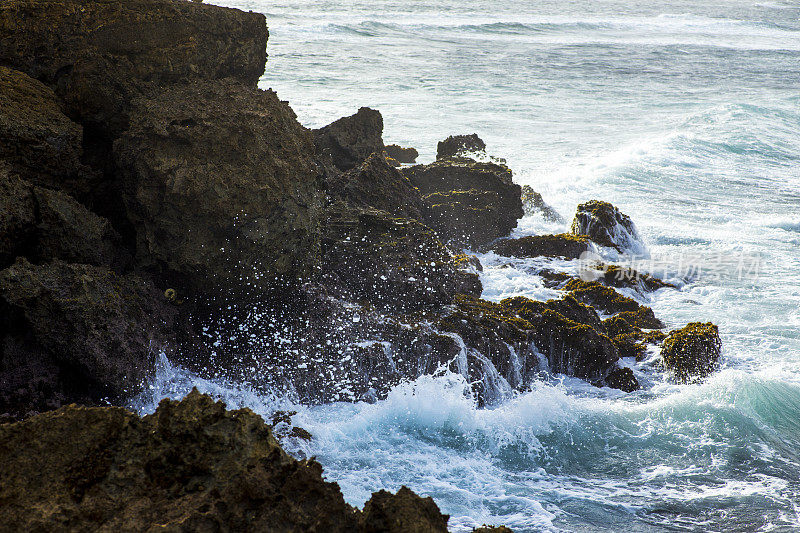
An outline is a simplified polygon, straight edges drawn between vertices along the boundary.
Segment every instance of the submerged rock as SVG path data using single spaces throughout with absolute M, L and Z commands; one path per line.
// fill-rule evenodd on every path
M 565 222 L 562 216 L 543 200 L 541 194 L 535 191 L 528 185 L 523 185 L 521 191 L 521 196 L 524 212 L 526 216 L 540 215 L 546 220 L 558 223 L 563 223 Z
M 386 155 L 400 163 L 411 164 L 415 163 L 416 159 L 419 155 L 418 151 L 412 147 L 402 147 L 395 144 L 385 146 L 384 150 Z
M 425 207 L 422 220 L 437 231 L 445 241 L 477 247 L 507 235 L 517 224 L 517 220 L 523 216 L 519 185 L 513 184 L 511 171 L 507 167 L 492 163 L 478 163 L 464 159 L 438 161 L 428 165 L 420 165 L 404 168 L 403 173 L 422 194 Z
M 104 268 L 58 261 L 38 266 L 21 259 L 0 273 L 0 313 L 4 318 L 0 327 L 2 342 L 2 379 L 0 383 L 0 413 L 7 413 L 15 417 L 73 402 L 96 404 L 104 400 L 117 401 L 136 393 L 153 371 L 156 354 L 171 344 L 170 328 L 174 315 L 161 293 L 149 283 L 133 275 L 119 276 Z
M 718 331 L 718 327 L 712 323 L 693 322 L 678 330 L 672 331 L 664 341 L 661 352 L 662 360 L 665 367 L 674 373 L 675 378 L 679 381 L 688 381 L 694 378 L 705 378 L 715 371 L 718 367 L 721 350 L 721 342 Z
M 255 291 L 271 287 L 276 277 L 298 278 L 310 274 L 319 246 L 319 225 L 322 183 L 313 161 L 313 146 L 310 133 L 297 122 L 293 111 L 272 92 L 248 88 L 235 81 L 226 80 L 166 88 L 157 98 L 146 98 L 136 101 L 129 130 L 114 143 L 114 153 L 123 181 L 123 195 L 128 217 L 136 231 L 138 265 L 158 271 L 164 276 L 178 275 L 194 290 L 230 291 L 248 287 Z
M 264 15 L 197 3 L 168 0 L 106 0 L 100 1 L 68 0 L 57 2 L 38 0 L 9 0 L 0 5 L 0 62 L 28 74 L 53 88 L 66 104 L 70 115 L 107 135 L 117 133 L 126 127 L 129 101 L 149 90 L 192 79 L 212 79 L 235 78 L 253 87 L 265 70 L 267 34 Z
M 382 138 L 383 126 L 383 120 L 380 112 L 366 107 L 361 107 L 355 115 L 341 118 L 328 125 L 313 131 L 317 152 L 330 157 L 333 163 L 339 170 L 346 171 L 359 165 L 373 153 L 382 154 L 384 150 L 384 146 Z
M 315 460 L 297 461 L 282 451 L 263 419 L 246 408 L 228 412 L 223 404 L 195 391 L 179 402 L 163 400 L 154 414 L 141 418 L 123 409 L 111 407 L 90 408 L 71 406 L 17 423 L 0 425 L 0 467 L 4 476 L 0 491 L 5 510 L 0 517 L 0 529 L 12 531 L 87 531 L 91 530 L 148 531 L 276 531 L 355 532 L 446 531 L 447 518 L 429 498 L 421 498 L 405 488 L 394 495 L 384 492 L 375 494 L 362 513 L 346 504 L 337 484 L 323 481 L 321 466 Z
M 476 154 L 485 153 L 486 145 L 484 141 L 479 138 L 477 134 L 461 135 L 451 136 L 444 140 L 439 142 L 437 146 L 437 160 L 468 156 L 472 154 Z
M 514 239 L 506 239 L 495 242 L 488 249 L 500 255 L 508 257 L 530 258 L 543 256 L 548 257 L 564 257 L 574 259 L 580 258 L 583 253 L 590 251 L 590 244 L 587 237 L 568 234 L 558 234 L 554 235 L 542 235 L 530 236 Z
M 614 248 L 618 251 L 635 255 L 647 255 L 646 248 L 630 217 L 622 213 L 614 206 L 607 202 L 593 200 L 578 205 L 576 214 L 572 223 L 571 232 L 576 235 L 585 235 L 593 241 L 602 246 Z
M 632 268 L 599 262 L 595 264 L 585 264 L 581 265 L 582 269 L 580 275 L 585 281 L 596 280 L 608 286 L 620 288 L 632 288 L 642 293 L 655 291 L 664 288 L 676 288 L 676 286 L 646 273 L 640 272 Z

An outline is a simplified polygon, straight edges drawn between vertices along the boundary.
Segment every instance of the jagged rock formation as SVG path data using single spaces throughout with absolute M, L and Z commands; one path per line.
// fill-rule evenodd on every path
M 721 342 L 717 326 L 712 323 L 693 322 L 681 329 L 670 332 L 669 336 L 664 340 L 661 352 L 662 361 L 665 367 L 672 371 L 676 380 L 683 382 L 698 378 L 705 378 L 717 369 L 721 352 Z
M 419 155 L 418 151 L 412 147 L 402 147 L 395 144 L 384 146 L 384 151 L 386 155 L 400 163 L 411 164 L 415 163 L 416 159 Z
M 403 169 L 403 173 L 421 192 L 424 204 L 423 221 L 437 231 L 445 241 L 477 247 L 509 234 L 523 215 L 520 193 L 520 186 L 513 183 L 511 171 L 507 167 L 493 163 L 479 163 L 466 159 L 449 159 L 426 165 L 418 165 Z
M 138 99 L 133 105 L 130 128 L 113 145 L 128 219 L 136 230 L 137 260 L 141 266 L 179 274 L 192 289 L 215 287 L 227 291 L 244 286 L 265 290 L 275 277 L 309 275 L 319 244 L 319 210 L 321 202 L 321 180 L 312 161 L 313 146 L 310 134 L 297 123 L 294 112 L 271 91 L 254 90 L 230 79 L 168 88 L 155 97 Z
M 104 398 L 117 402 L 140 390 L 152 370 L 157 349 L 170 345 L 170 325 L 174 314 L 161 293 L 148 282 L 133 275 L 119 276 L 104 268 L 56 261 L 38 266 L 22 259 L 0 273 L 0 313 L 4 317 L 0 330 L 3 351 L 0 366 L 3 378 L 0 382 L 0 414 L 6 413 L 14 417 L 76 401 L 92 403 Z
M 321 263 L 322 278 L 325 285 L 343 299 L 365 302 L 381 307 L 402 311 L 449 304 L 458 293 L 480 294 L 481 285 L 477 275 L 461 270 L 452 254 L 429 228 L 415 220 L 396 217 L 379 210 L 342 207 L 332 207 L 328 212 L 322 244 Z
M 81 193 L 81 180 L 86 178 L 87 168 L 81 164 L 83 128 L 72 121 L 62 112 L 62 104 L 50 88 L 22 72 L 0 66 L 0 159 L 8 171 L 38 185 L 61 187 Z
M 423 203 L 419 192 L 410 181 L 399 171 L 389 165 L 384 157 L 377 153 L 373 153 L 361 165 L 343 173 L 337 174 L 328 178 L 328 189 L 329 195 L 356 207 L 374 208 L 385 211 L 395 216 L 418 220 L 422 218 Z
M 141 418 L 123 409 L 113 407 L 91 408 L 71 406 L 17 423 L 0 425 L 0 467 L 4 476 L 0 491 L 4 511 L 0 517 L 0 529 L 10 531 L 149 531 L 157 529 L 172 531 L 244 531 L 373 532 L 403 533 L 411 531 L 446 532 L 447 519 L 430 498 L 421 498 L 405 487 L 395 495 L 383 491 L 376 493 L 361 512 L 346 504 L 337 485 L 323 480 L 321 466 L 313 460 L 299 462 L 283 452 L 262 418 L 247 409 L 227 411 L 222 403 L 193 391 L 181 402 L 163 400 L 155 413 Z
M 437 146 L 437 160 L 462 157 L 468 157 L 475 154 L 485 154 L 486 146 L 485 142 L 479 138 L 477 134 L 471 134 L 469 135 L 461 135 L 451 136 L 444 140 L 439 142 Z
M 541 194 L 535 191 L 528 185 L 523 185 L 521 191 L 521 196 L 524 212 L 526 216 L 539 215 L 547 220 L 558 223 L 564 223 L 563 217 L 553 208 L 544 201 Z
M 12 0 L 4 3 L 0 12 L 0 63 L 28 74 L 53 88 L 65 104 L 68 114 L 91 128 L 110 134 L 126 128 L 128 105 L 136 96 L 167 85 L 193 79 L 217 79 L 232 77 L 254 86 L 265 69 L 267 35 L 264 15 L 213 6 L 168 0 L 110 0 L 87 2 L 80 0 L 68 0 L 55 3 L 44 0 Z
M 584 235 L 601 246 L 611 247 L 622 253 L 628 253 L 634 255 L 647 255 L 647 250 L 632 220 L 626 215 L 622 213 L 614 206 L 607 202 L 594 200 L 578 205 L 576 214 L 571 227 L 572 233 L 576 235 Z
M 384 146 L 382 138 L 383 126 L 383 120 L 380 112 L 366 107 L 361 107 L 355 115 L 341 118 L 328 125 L 313 131 L 317 151 L 323 156 L 330 157 L 335 167 L 342 171 L 348 170 L 357 166 L 374 153 L 383 154 Z
M 529 258 L 536 257 L 561 257 L 577 259 L 590 250 L 590 244 L 587 237 L 568 234 L 557 234 L 555 235 L 542 235 L 530 236 L 514 239 L 504 239 L 491 244 L 488 249 L 500 255 L 511 257 Z

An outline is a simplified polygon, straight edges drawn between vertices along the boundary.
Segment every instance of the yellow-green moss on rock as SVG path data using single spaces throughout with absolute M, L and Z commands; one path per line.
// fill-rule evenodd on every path
M 554 234 L 552 235 L 542 235 L 528 236 L 516 239 L 508 239 L 496 242 L 489 249 L 497 254 L 510 257 L 554 257 L 579 258 L 583 253 L 588 251 L 590 247 L 588 238 L 582 235 L 562 234 Z
M 664 341 L 661 352 L 662 360 L 665 367 L 673 372 L 678 381 L 688 381 L 693 378 L 705 378 L 716 370 L 721 353 L 721 340 L 719 336 L 718 327 L 712 323 L 693 322 L 678 330 L 672 331 Z

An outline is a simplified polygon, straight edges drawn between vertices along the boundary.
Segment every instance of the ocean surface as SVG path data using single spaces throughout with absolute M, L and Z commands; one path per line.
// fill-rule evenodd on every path
M 644 389 L 627 394 L 555 375 L 492 409 L 477 409 L 460 375 L 427 376 L 395 388 L 384 402 L 311 406 L 294 405 L 289 398 L 255 393 L 245 384 L 204 381 L 163 360 L 156 382 L 131 407 L 149 413 L 162 396 L 180 397 L 194 386 L 223 398 L 232 407 L 246 406 L 266 415 L 278 407 L 298 410 L 294 422 L 314 434 L 312 442 L 286 444 L 296 455 L 316 456 L 351 504 L 362 505 L 373 490 L 407 487 L 434 498 L 450 519 L 452 531 L 466 531 L 484 523 L 506 524 L 516 531 L 797 531 L 800 527 L 800 4 L 795 0 L 742 1 L 738 0 L 550 0 L 315 1 L 217 0 L 219 4 L 265 13 L 269 27 L 269 63 L 259 86 L 276 90 L 308 127 L 320 127 L 365 105 L 382 111 L 385 142 L 417 147 L 421 162 L 433 161 L 437 141 L 453 134 L 477 132 L 487 143 L 489 153 L 506 159 L 518 183 L 531 185 L 569 221 L 579 202 L 597 198 L 611 202 L 633 218 L 650 252 L 649 262 L 637 266 L 681 283 L 681 290 L 662 290 L 642 299 L 672 328 L 698 320 L 718 323 L 723 343 L 723 369 L 701 384 L 675 385 L 643 365 L 632 363 Z M 484 298 L 495 300 L 518 294 L 541 299 L 555 297 L 531 271 L 545 260 L 513 260 L 483 254 Z M 521 235 L 567 230 L 565 226 L 526 216 L 514 233 Z M 555 265 L 567 271 L 578 267 L 563 260 Z

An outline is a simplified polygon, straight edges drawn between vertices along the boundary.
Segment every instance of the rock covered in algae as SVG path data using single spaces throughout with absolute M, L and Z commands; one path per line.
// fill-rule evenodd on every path
M 485 142 L 479 138 L 477 134 L 470 134 L 468 135 L 461 135 L 451 136 L 444 140 L 439 142 L 437 146 L 437 160 L 475 155 L 485 154 L 486 146 Z
M 416 162 L 416 158 L 420 156 L 418 152 L 414 147 L 403 147 L 395 144 L 385 145 L 385 154 L 389 157 L 400 163 L 408 164 L 412 164 Z
M 509 257 L 529 258 L 538 257 L 563 257 L 576 259 L 590 250 L 589 239 L 583 235 L 563 234 L 526 236 L 521 238 L 500 240 L 492 244 L 488 249 L 498 254 Z
M 383 120 L 380 112 L 363 106 L 353 115 L 341 118 L 326 126 L 313 130 L 316 148 L 319 153 L 331 158 L 333 163 L 339 170 L 344 171 L 357 167 L 373 153 L 383 154 L 384 146 L 382 138 L 383 126 Z
M 693 322 L 680 329 L 670 332 L 669 336 L 663 342 L 661 353 L 663 363 L 666 368 L 672 371 L 678 381 L 688 381 L 693 378 L 706 378 L 718 368 L 721 351 L 721 340 L 719 336 L 718 327 L 712 323 Z

